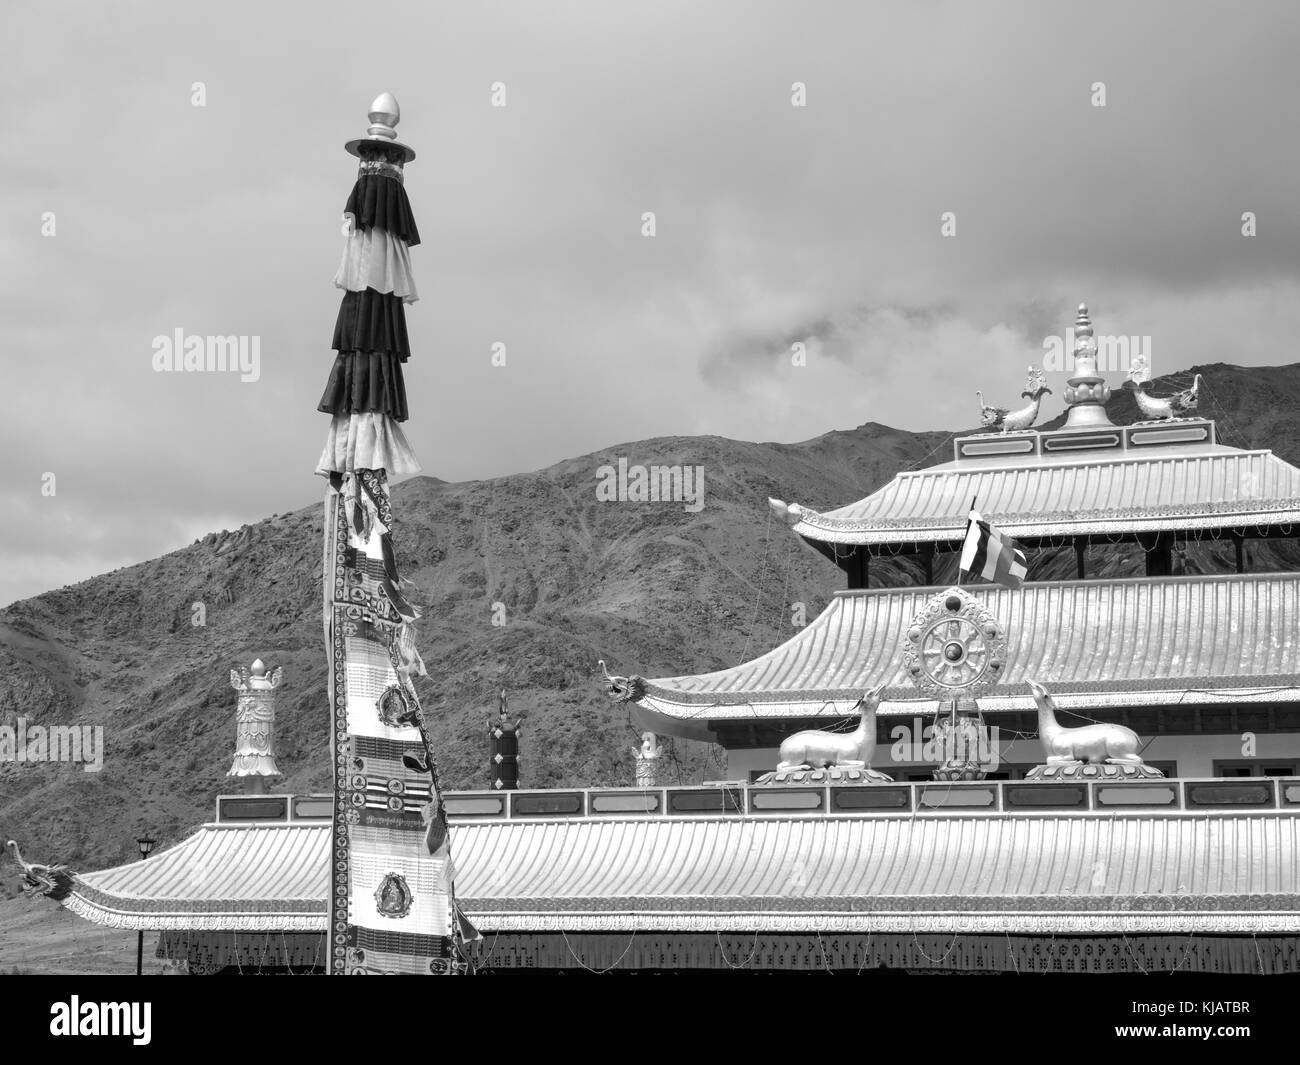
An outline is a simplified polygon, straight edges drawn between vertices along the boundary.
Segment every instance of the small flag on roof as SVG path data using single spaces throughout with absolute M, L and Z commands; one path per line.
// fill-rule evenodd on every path
M 960 564 L 961 571 L 968 574 L 976 574 L 1006 587 L 1015 589 L 1021 586 L 1027 572 L 1026 556 L 1015 540 L 998 530 L 973 509 L 969 512 L 968 523 Z

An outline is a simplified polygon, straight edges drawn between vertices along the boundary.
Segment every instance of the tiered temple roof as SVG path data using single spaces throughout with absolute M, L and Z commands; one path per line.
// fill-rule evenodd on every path
M 858 502 L 824 511 L 775 499 L 768 503 L 794 532 L 845 570 L 849 590 L 836 595 L 823 614 L 781 646 L 751 661 L 713 673 L 615 682 L 610 694 L 629 703 L 634 726 L 646 730 L 746 747 L 775 746 L 777 726 L 788 731 L 849 714 L 864 690 L 886 684 L 880 714 L 916 713 L 923 701 L 902 672 L 905 629 L 934 593 L 933 564 L 938 553 L 959 551 L 971 509 L 1032 550 L 1073 545 L 1079 581 L 1028 582 L 1014 591 L 977 580 L 969 586 L 1004 626 L 1010 645 L 998 689 L 978 699 L 982 710 L 1027 712 L 1035 707 L 1026 680 L 1045 683 L 1059 707 L 1068 710 L 1300 702 L 1300 576 L 1245 574 L 1244 539 L 1300 534 L 1300 470 L 1265 450 L 1244 450 L 1220 444 L 1213 421 L 1189 415 L 1202 382 L 1169 402 L 1139 395 L 1139 405 L 1185 415 L 1117 427 L 1104 413 L 1110 390 L 1096 370 L 1096 347 L 1086 309 L 1081 306 L 1075 329 L 1076 374 L 1066 382 L 1067 421 L 1056 429 L 1030 429 L 1043 393 L 1041 372 L 1030 368 L 1031 407 L 1013 413 L 985 407 L 985 416 L 1019 428 L 955 437 L 950 462 L 902 473 Z M 1174 577 L 1173 544 L 1209 538 L 1235 541 L 1237 574 Z M 1146 578 L 1085 580 L 1088 549 L 1131 543 L 1145 553 Z M 871 559 L 911 554 L 923 565 L 926 587 L 869 588 Z
M 980 584 L 980 598 L 1005 624 L 1008 635 L 1007 669 L 999 688 L 979 700 L 985 711 L 1030 711 L 1035 706 L 1025 680 L 1033 677 L 1048 686 L 1061 709 L 1169 705 L 1189 707 L 1236 702 L 1296 702 L 1300 697 L 1300 574 L 1235 575 L 1028 583 L 1018 590 Z M 824 612 L 787 642 L 751 662 L 708 674 L 643 680 L 632 702 L 633 721 L 639 728 L 708 739 L 719 722 L 847 715 L 865 690 L 887 683 L 879 714 L 916 713 L 917 691 L 904 674 L 902 654 L 907 626 L 935 589 L 912 588 L 839 591 Z
M 1114 427 L 1103 432 L 1070 430 L 964 437 L 954 442 L 955 459 L 943 465 L 901 473 L 878 491 L 857 502 L 824 513 L 798 504 L 784 511 L 795 532 L 816 545 L 954 544 L 962 538 L 972 499 L 984 515 L 1009 534 L 1028 541 L 1076 536 L 1113 537 L 1174 530 L 1248 530 L 1300 522 L 1300 471 L 1265 450 L 1243 450 L 1216 444 L 1212 422 L 1188 419 L 1172 427 L 1140 426 Z

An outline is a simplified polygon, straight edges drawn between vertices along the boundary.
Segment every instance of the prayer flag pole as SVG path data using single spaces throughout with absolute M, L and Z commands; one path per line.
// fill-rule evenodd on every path
M 401 429 L 407 410 L 402 368 L 410 353 L 404 307 L 418 298 L 410 270 L 409 251 L 420 239 L 404 186 L 404 168 L 416 153 L 395 138 L 401 109 L 388 92 L 372 103 L 367 134 L 344 147 L 359 160 L 357 179 L 345 207 L 345 251 L 333 284 L 344 291 L 332 342 L 337 355 L 318 409 L 332 416 L 317 472 L 325 477 L 323 598 L 334 773 L 328 970 L 329 974 L 452 973 L 465 971 L 460 941 L 478 936 L 456 910 L 448 831 L 431 736 L 412 679 L 426 674 L 411 625 L 420 614 L 405 598 L 396 557 L 388 476 L 420 472 L 420 466 Z

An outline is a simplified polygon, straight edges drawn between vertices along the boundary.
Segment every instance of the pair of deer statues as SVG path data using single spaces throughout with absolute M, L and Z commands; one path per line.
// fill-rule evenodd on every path
M 1038 709 L 1038 729 L 1048 765 L 1063 765 L 1085 762 L 1093 763 L 1142 764 L 1139 736 L 1129 728 L 1112 723 L 1098 723 L 1077 727 L 1063 727 L 1057 721 L 1054 702 L 1045 687 L 1030 679 L 1029 684 Z M 865 694 L 855 707 L 861 714 L 857 728 L 851 733 L 834 733 L 817 730 L 796 732 L 781 743 L 778 770 L 828 767 L 869 768 L 876 744 L 876 714 L 885 685 L 881 684 Z

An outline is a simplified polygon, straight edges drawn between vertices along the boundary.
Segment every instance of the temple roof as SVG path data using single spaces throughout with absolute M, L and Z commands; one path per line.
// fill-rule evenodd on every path
M 858 545 L 958 541 L 962 536 L 973 499 L 982 515 L 1010 535 L 1026 539 L 1087 535 L 1121 535 L 1170 530 L 1232 530 L 1300 522 L 1300 471 L 1265 450 L 1246 451 L 1215 444 L 1212 423 L 1199 421 L 1162 428 L 1147 426 L 1112 427 L 1104 432 L 1059 431 L 970 436 L 957 440 L 955 461 L 920 470 L 900 473 L 884 487 L 856 503 L 823 512 L 773 501 L 797 534 L 817 543 Z
M 1025 680 L 1035 678 L 1048 687 L 1059 707 L 1068 710 L 1116 706 L 1193 705 L 1232 701 L 1296 701 L 1300 695 L 1300 574 L 1234 575 L 1029 583 L 1016 591 L 987 583 L 968 586 L 1002 622 L 1008 639 L 1007 665 L 1001 685 L 978 701 L 985 711 L 1029 711 L 1035 706 Z M 638 728 L 707 738 L 710 721 L 847 715 L 866 689 L 888 683 L 879 713 L 916 713 L 920 694 L 902 672 L 906 628 L 936 588 L 838 591 L 823 613 L 784 644 L 749 662 L 708 674 L 643 680 L 629 705 Z
M 181 843 L 146 860 L 74 877 L 73 893 L 63 903 L 83 917 L 105 925 L 128 928 L 165 929 L 273 930 L 292 931 L 324 929 L 329 882 L 329 822 L 306 824 L 206 825 Z
M 1040 814 L 1002 816 L 705 818 L 473 824 L 457 828 L 454 843 L 464 879 L 457 901 L 484 930 L 667 930 L 1051 932 L 1300 930 L 1300 818 L 1288 816 L 1153 817 L 1149 815 L 1049 816 Z
M 996 783 L 781 789 L 730 787 L 449 794 L 459 904 L 482 931 L 885 931 L 1059 933 L 1144 932 L 1300 932 L 1300 780 L 1059 784 Z M 325 931 L 329 885 L 329 820 L 308 824 L 211 824 L 153 859 L 80 877 L 65 905 L 99 923 L 131 928 L 245 931 Z

